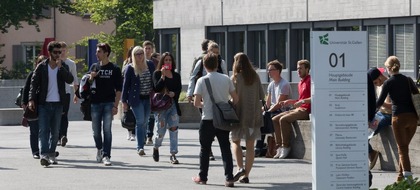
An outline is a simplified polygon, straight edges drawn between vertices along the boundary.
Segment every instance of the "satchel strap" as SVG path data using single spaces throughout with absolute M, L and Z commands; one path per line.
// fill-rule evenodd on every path
M 212 89 L 209 78 L 206 78 L 205 81 L 207 89 L 208 93 L 209 91 L 210 98 L 213 103 L 215 103 L 215 98 L 214 100 Z

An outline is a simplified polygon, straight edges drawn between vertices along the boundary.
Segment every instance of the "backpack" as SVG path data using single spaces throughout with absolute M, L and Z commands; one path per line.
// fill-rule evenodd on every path
M 200 68 L 196 76 L 194 76 L 195 80 L 196 83 L 197 81 L 197 80 L 203 76 L 203 74 L 202 76 L 204 65 L 203 67 L 203 62 L 202 60 L 203 56 L 201 56 L 197 61 L 197 62 L 201 60 L 200 64 Z M 221 61 L 221 57 L 219 54 L 218 58 L 218 62 L 221 64 L 218 64 L 217 72 L 222 73 L 220 74 L 224 74 L 222 69 L 221 67 L 222 59 Z M 194 63 L 194 65 L 193 70 L 195 67 L 196 63 Z
M 19 107 L 23 106 L 22 105 L 22 100 L 23 92 L 23 88 L 20 88 L 20 90 L 15 100 L 15 105 L 17 105 Z

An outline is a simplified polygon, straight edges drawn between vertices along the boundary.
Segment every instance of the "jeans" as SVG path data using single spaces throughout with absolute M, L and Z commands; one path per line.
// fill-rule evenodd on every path
M 199 139 L 201 147 L 200 152 L 200 169 L 199 176 L 202 181 L 208 181 L 209 157 L 211 146 L 215 136 L 217 137 L 219 144 L 221 150 L 224 170 L 225 178 L 227 180 L 233 180 L 233 166 L 232 155 L 230 147 L 229 134 L 231 132 L 217 129 L 213 126 L 213 120 L 203 120 L 200 122 L 199 135 Z
M 309 120 L 309 114 L 306 110 L 299 108 L 295 109 L 283 112 L 277 115 L 272 118 L 275 131 L 275 135 L 276 145 L 278 147 L 286 147 L 286 148 L 290 147 L 290 142 L 292 134 L 293 129 L 291 124 L 297 120 Z
M 385 114 L 381 112 L 377 112 L 376 114 L 376 118 L 377 117 L 380 119 L 376 130 L 375 129 L 374 135 L 378 134 L 382 129 L 391 125 L 391 120 L 392 114 Z M 369 153 L 373 151 L 373 149 L 368 140 L 368 149 Z
M 154 129 L 155 121 L 154 114 L 155 113 L 151 112 L 148 122 L 147 135 L 147 137 L 152 138 L 154 133 Z
M 417 122 L 418 118 L 416 113 L 401 113 L 392 117 L 392 125 L 395 139 L 397 144 L 399 157 L 399 176 L 403 176 L 403 172 L 411 172 L 411 165 L 409 155 L 409 145 L 417 129 Z
M 70 103 L 70 94 L 66 94 L 65 99 L 63 101 L 63 111 L 61 119 L 61 123 L 59 133 L 59 138 L 60 140 L 63 136 L 67 136 L 67 132 L 69 123 L 68 118 L 68 114 Z
M 35 120 L 28 121 L 28 124 L 30 128 L 30 144 L 31 150 L 33 155 L 38 154 L 39 154 L 39 127 L 38 120 L 39 119 Z
M 38 114 L 39 134 L 40 150 L 41 150 L 40 154 L 44 157 L 49 156 L 55 156 L 55 152 L 58 140 L 61 119 L 61 115 L 63 108 L 62 104 L 58 102 L 47 102 L 43 105 L 38 105 Z
M 137 139 L 137 150 L 144 149 L 144 144 L 146 129 L 147 119 L 149 118 L 150 112 L 150 100 L 148 99 L 140 99 L 140 103 L 136 106 L 132 106 L 132 110 L 136 120 L 136 125 L 135 132 Z
M 159 112 L 155 112 L 155 128 L 154 135 L 155 133 L 154 142 L 154 148 L 159 148 L 162 144 L 163 139 L 166 133 L 167 129 L 169 130 L 170 140 L 170 153 L 173 154 L 177 154 L 178 152 L 178 132 L 179 118 L 175 104 L 174 104 L 167 110 Z M 171 129 L 174 127 L 176 129 Z
M 113 116 L 112 111 L 114 104 L 113 102 L 109 102 L 105 103 L 91 104 L 92 127 L 93 132 L 93 136 L 95 143 L 96 149 L 101 150 L 102 148 L 103 156 L 106 157 L 111 157 L 112 134 L 112 129 L 111 131 Z M 103 130 L 104 138 L 102 142 L 102 136 L 101 131 Z

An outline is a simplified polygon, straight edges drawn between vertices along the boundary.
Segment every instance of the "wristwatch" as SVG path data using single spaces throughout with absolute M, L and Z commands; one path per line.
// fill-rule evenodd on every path
M 301 100 L 300 103 L 303 104 L 306 102 L 303 100 Z

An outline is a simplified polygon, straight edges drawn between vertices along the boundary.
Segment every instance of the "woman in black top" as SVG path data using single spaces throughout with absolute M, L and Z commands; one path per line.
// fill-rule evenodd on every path
M 391 76 L 388 80 L 384 82 L 381 93 L 377 101 L 376 106 L 378 108 L 382 105 L 388 93 L 392 101 L 392 125 L 395 139 L 397 143 L 399 156 L 399 174 L 396 181 L 401 181 L 404 179 L 412 179 L 412 175 L 408 149 L 410 142 L 416 131 L 418 118 L 411 98 L 411 89 L 415 90 L 418 93 L 417 87 L 413 86 L 411 79 L 399 73 L 400 63 L 396 56 L 389 56 L 385 63 L 385 66 L 388 72 Z
M 175 156 L 178 152 L 178 132 L 179 116 L 181 116 L 181 111 L 179 107 L 178 101 L 180 93 L 182 89 L 181 78 L 179 74 L 174 71 L 176 66 L 174 58 L 168 51 L 162 54 L 161 58 L 153 75 L 153 80 L 155 92 L 159 92 L 164 93 L 168 95 L 173 99 L 173 103 L 171 107 L 166 110 L 154 112 L 155 119 L 154 136 L 154 143 L 153 158 L 157 163 L 159 160 L 159 153 L 158 149 L 161 145 L 167 128 L 169 130 L 170 140 L 170 154 L 171 152 L 170 162 L 173 164 L 178 164 L 179 162 Z

